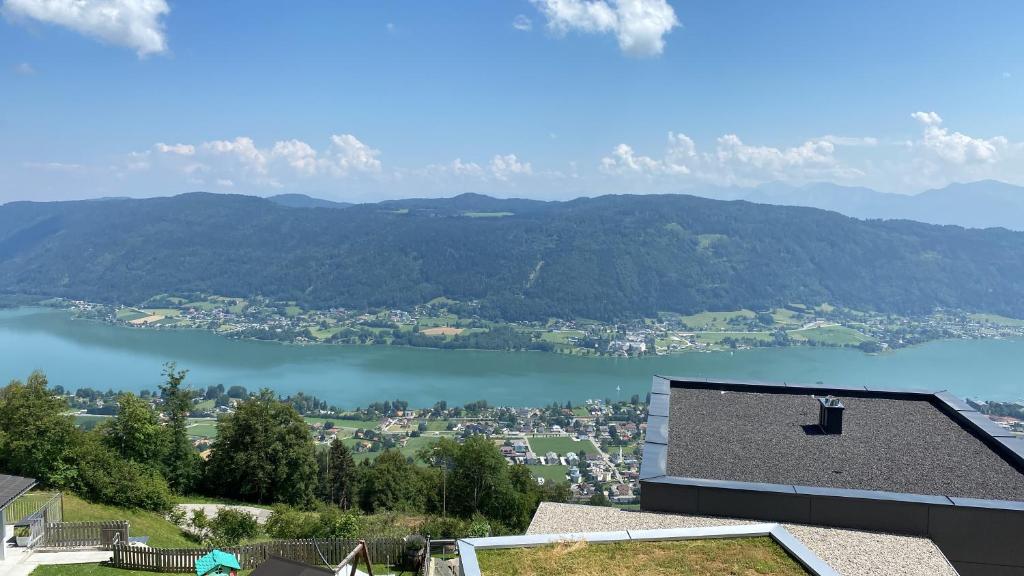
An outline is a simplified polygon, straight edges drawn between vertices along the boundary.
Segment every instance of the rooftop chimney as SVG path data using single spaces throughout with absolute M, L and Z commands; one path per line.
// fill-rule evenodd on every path
M 819 413 L 819 425 L 824 434 L 842 434 L 844 405 L 839 399 L 832 396 L 817 398 L 820 404 Z

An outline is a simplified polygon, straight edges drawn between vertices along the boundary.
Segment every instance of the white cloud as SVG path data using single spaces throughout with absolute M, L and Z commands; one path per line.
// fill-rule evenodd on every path
M 831 143 L 836 146 L 857 147 L 874 147 L 879 145 L 879 140 L 874 137 L 862 137 L 840 136 L 828 134 L 817 139 L 818 140 Z
M 942 126 L 944 120 L 935 112 L 927 112 L 917 111 L 910 116 L 923 125 L 923 136 L 915 145 L 922 147 L 944 160 L 955 164 L 992 163 L 997 161 L 1002 151 L 1006 149 L 1009 143 L 1005 137 L 998 136 L 988 139 L 972 137 L 960 132 L 951 132 Z
M 235 186 L 234 182 L 230 179 L 221 178 L 216 180 L 216 184 L 221 187 L 226 188 L 231 188 Z
M 308 175 L 312 175 L 316 173 L 317 169 L 317 152 L 308 144 L 300 140 L 292 139 L 293 140 L 281 141 L 276 142 L 270 153 L 271 157 L 284 159 L 288 165 L 301 174 Z
M 195 148 L 193 145 L 185 144 L 178 144 L 170 145 L 163 143 L 158 143 L 154 146 L 157 151 L 164 153 L 175 154 L 183 156 L 193 156 L 195 153 Z
M 12 17 L 27 18 L 68 28 L 82 34 L 113 44 L 134 48 L 139 57 L 166 51 L 167 45 L 162 18 L 171 11 L 166 0 L 6 0 L 3 5 L 3 12 Z
M 519 13 L 514 19 L 512 25 L 515 29 L 522 31 L 528 31 L 532 30 L 532 20 L 525 15 Z
M 498 180 L 507 180 L 511 177 L 522 175 L 528 175 L 532 174 L 532 165 L 528 162 L 521 162 L 515 154 L 509 154 L 505 155 L 494 155 L 489 166 L 491 174 Z
M 466 162 L 458 158 L 446 164 L 430 164 L 425 169 L 414 172 L 434 179 L 448 177 L 478 179 L 482 181 L 497 181 L 506 182 L 520 176 L 529 176 L 534 174 L 531 163 L 522 161 L 516 154 L 498 154 L 493 156 L 490 162 L 484 165 L 474 162 Z
M 382 164 L 378 158 L 380 151 L 372 148 L 360 141 L 354 136 L 350 134 L 342 134 L 340 135 L 331 135 L 332 149 L 328 154 L 327 165 L 332 172 L 340 176 L 347 175 L 352 172 L 379 172 Z
M 925 125 L 938 125 L 942 123 L 943 119 L 935 111 L 929 112 L 918 111 L 911 114 L 911 117 Z
M 530 0 L 546 18 L 548 28 L 558 34 L 564 34 L 570 31 L 578 31 L 586 33 L 611 33 L 615 35 L 622 51 L 632 56 L 655 56 L 663 53 L 666 35 L 679 24 L 676 13 L 666 0 Z
M 224 140 L 210 141 L 202 144 L 202 150 L 212 154 L 232 158 L 243 167 L 259 175 L 265 175 L 267 171 L 267 155 L 256 147 L 254 141 L 248 137 L 237 137 L 231 141 Z
M 846 178 L 856 175 L 856 171 L 839 165 L 834 157 L 835 144 L 823 139 L 809 140 L 796 147 L 786 148 L 747 145 L 735 133 L 718 137 L 714 152 L 699 153 L 693 140 L 684 134 L 669 132 L 663 157 L 652 157 L 636 153 L 627 143 L 616 146 L 610 155 L 600 159 L 599 170 L 605 174 L 642 176 L 647 178 L 666 177 L 682 177 L 723 185 L 750 185 L 772 180 L 799 181 L 823 177 Z
M 32 65 L 26 62 L 18 63 L 14 68 L 15 73 L 22 76 L 31 76 L 36 74 L 36 71 Z
M 76 163 L 48 162 L 26 162 L 24 166 L 31 169 L 55 172 L 77 172 L 86 169 L 86 166 Z

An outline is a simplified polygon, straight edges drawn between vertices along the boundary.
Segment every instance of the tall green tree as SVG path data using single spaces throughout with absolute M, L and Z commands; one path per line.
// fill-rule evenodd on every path
M 66 414 L 67 404 L 63 398 L 52 394 L 47 388 L 48 383 L 44 373 L 34 371 L 24 383 L 16 379 L 0 391 L 0 471 L 34 478 L 49 486 L 66 487 L 72 484 L 77 473 L 75 462 L 75 451 L 80 439 L 72 417 Z
M 353 456 L 349 449 L 341 440 L 336 438 L 331 444 L 328 456 L 328 473 L 329 501 L 345 509 L 349 509 L 354 503 L 354 498 L 356 493 L 357 471 Z
M 171 508 L 171 492 L 165 479 L 154 466 L 124 457 L 107 445 L 107 439 L 98 430 L 82 434 L 82 439 L 76 452 L 78 475 L 73 487 L 77 493 L 91 500 L 129 508 L 139 508 L 163 512 Z
M 163 374 L 166 379 L 164 384 L 160 386 L 164 414 L 167 419 L 168 446 L 164 456 L 164 473 L 169 484 L 176 492 L 185 493 L 192 489 L 199 477 L 201 460 L 193 448 L 187 434 L 188 416 L 192 406 L 192 391 L 184 386 L 187 370 L 178 370 L 174 361 L 166 364 Z
M 397 450 L 385 450 L 371 462 L 366 461 L 360 466 L 359 505 L 368 514 L 385 510 L 422 512 L 426 509 L 434 488 L 429 480 L 429 471 L 418 467 L 411 463 Z
M 168 435 L 160 424 L 158 416 L 149 403 L 130 393 L 122 393 L 118 398 L 118 413 L 96 428 L 106 445 L 125 459 L 152 466 L 158 470 L 163 470 Z
M 277 400 L 271 391 L 263 390 L 260 394 L 240 404 L 234 413 L 221 417 L 218 423 L 218 436 L 211 447 L 212 453 L 206 465 L 207 484 L 217 494 L 261 502 L 280 502 L 296 505 L 309 505 L 314 501 L 317 485 L 317 466 L 314 443 L 302 418 L 293 407 Z

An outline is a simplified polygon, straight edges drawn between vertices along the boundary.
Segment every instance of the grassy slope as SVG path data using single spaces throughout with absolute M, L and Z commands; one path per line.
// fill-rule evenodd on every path
M 196 543 L 190 540 L 183 535 L 178 527 L 167 520 L 161 515 L 153 512 L 138 510 L 129 510 L 121 508 L 87 502 L 76 496 L 69 494 L 64 494 L 64 520 L 68 522 L 122 520 L 128 520 L 130 524 L 130 535 L 135 536 L 150 536 L 149 545 L 156 547 L 195 547 Z

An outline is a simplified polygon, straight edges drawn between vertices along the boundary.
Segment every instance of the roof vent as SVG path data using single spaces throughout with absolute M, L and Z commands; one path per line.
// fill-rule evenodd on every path
M 819 413 L 819 425 L 823 433 L 828 434 L 842 434 L 844 405 L 839 399 L 832 396 L 817 398 L 820 404 Z

